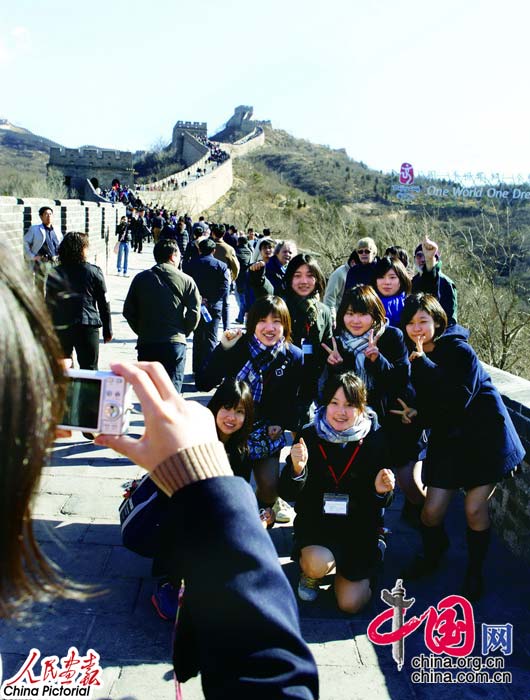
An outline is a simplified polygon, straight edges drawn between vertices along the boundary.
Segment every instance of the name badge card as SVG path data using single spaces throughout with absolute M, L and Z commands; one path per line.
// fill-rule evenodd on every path
M 323 513 L 325 514 L 346 516 L 348 512 L 349 497 L 347 494 L 329 493 L 324 493 L 324 500 Z

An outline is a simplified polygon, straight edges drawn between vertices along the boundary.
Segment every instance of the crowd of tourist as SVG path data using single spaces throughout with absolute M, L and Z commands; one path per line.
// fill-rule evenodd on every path
M 238 231 L 236 227 L 182 217 L 176 222 L 188 237 L 185 244 L 172 223 L 176 216 L 164 210 L 146 220 L 157 221 L 158 240 L 173 239 L 179 248 L 178 267 L 194 280 L 201 301 L 193 341 L 193 370 L 196 390 L 212 390 L 227 378 L 247 383 L 252 397 L 252 425 L 234 470 L 247 480 L 253 474 L 260 511 L 267 526 L 291 520 L 292 510 L 286 501 L 295 502 L 295 555 L 301 565 L 300 597 L 305 600 L 316 598 L 322 578 L 335 567 L 337 601 L 344 610 L 358 611 L 370 597 L 370 586 L 384 542 L 384 510 L 396 479 L 406 496 L 403 516 L 421 530 L 425 552 L 402 572 L 408 579 L 435 571 L 448 544 L 442 521 L 453 490 L 465 486 L 469 557 L 463 589 L 472 600 L 482 595 L 482 566 L 489 538 L 488 501 L 497 481 L 512 472 L 522 459 L 522 448 L 501 401 L 467 341 L 468 332 L 457 324 L 457 292 L 455 284 L 442 270 L 438 245 L 427 237 L 415 248 L 411 268 L 408 253 L 397 244 L 379 253 L 372 238 L 359 239 L 341 266 L 326 280 L 314 255 L 300 252 L 295 241 L 272 238 L 270 232 Z M 292 455 L 280 477 L 280 451 L 293 440 L 294 461 Z M 233 291 L 239 310 L 234 325 L 228 322 L 228 296 Z M 371 494 L 361 498 L 357 487 L 369 473 L 373 481 Z M 484 424 L 490 427 L 487 453 L 479 445 L 478 432 Z M 360 544 L 352 546 L 352 530 L 364 533 Z M 371 526 L 363 530 L 358 519 Z M 248 403 L 240 412 L 248 415 Z M 339 420 L 331 415 L 341 411 Z
M 411 267 L 409 255 L 398 243 L 380 252 L 373 238 L 356 240 L 340 266 L 326 279 L 315 256 L 299 250 L 296 242 L 238 227 L 141 205 L 129 206 L 117 229 L 117 273 L 126 275 L 130 254 L 143 254 L 142 242 L 154 240 L 155 265 L 133 277 L 122 312 L 138 338 L 138 360 L 161 362 L 146 371 L 162 397 L 182 392 L 187 337 L 193 332 L 193 385 L 187 391 L 214 391 L 209 408 L 223 457 L 233 473 L 256 486 L 255 518 L 265 528 L 294 520 L 293 559 L 300 564 L 298 597 L 305 602 L 316 600 L 325 577 L 334 572 L 334 592 L 339 609 L 354 614 L 368 603 L 386 548 L 384 518 L 397 482 L 407 498 L 402 516 L 422 533 L 423 552 L 403 568 L 402 577 L 409 580 L 431 574 L 440 567 L 449 544 L 443 521 L 455 490 L 465 488 L 468 558 L 462 581 L 462 594 L 477 601 L 483 592 L 483 566 L 490 539 L 488 502 L 498 481 L 516 474 L 525 452 L 497 390 L 468 342 L 469 332 L 458 324 L 457 289 L 443 270 L 438 245 L 426 235 L 415 248 Z M 69 325 L 67 315 L 59 313 L 61 279 L 83 280 L 83 295 L 95 294 L 88 282 L 101 276 L 86 260 L 85 239 L 72 232 L 59 242 L 47 217 L 39 242 L 53 253 L 57 247 L 61 264 L 47 284 L 56 326 Z M 152 600 L 161 617 L 175 617 L 181 575 L 192 580 L 190 598 L 206 584 L 196 573 L 182 573 L 173 542 L 161 536 L 155 557 L 160 578 Z M 143 463 L 151 470 L 157 489 L 168 497 L 188 478 L 175 463 L 165 464 L 171 451 Z M 109 311 L 102 301 L 102 280 L 91 322 L 71 315 L 77 325 L 103 326 L 105 342 L 112 339 Z M 69 332 L 62 326 L 59 335 L 65 358 L 76 343 L 94 345 L 94 329 Z M 95 440 L 137 460 L 142 450 L 131 447 L 131 439 L 100 436 Z M 140 399 L 155 395 L 140 373 L 118 366 L 116 370 L 140 386 Z M 238 305 L 238 317 L 230 324 L 228 300 L 233 291 Z M 192 644 L 185 654 L 193 667 L 202 654 Z M 28 259 L 37 248 L 35 231 L 26 241 Z M 279 457 L 287 446 L 289 454 L 282 470 Z M 231 502 L 231 516 L 237 517 L 238 502 Z M 86 361 L 97 367 L 97 352 Z

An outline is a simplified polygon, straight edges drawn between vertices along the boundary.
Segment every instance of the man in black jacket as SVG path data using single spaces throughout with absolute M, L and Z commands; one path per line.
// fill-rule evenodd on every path
M 157 263 L 153 268 L 144 271 L 134 277 L 124 304 L 123 314 L 132 329 L 138 336 L 138 360 L 158 361 L 164 366 L 176 389 L 180 392 L 183 383 L 186 349 L 186 338 L 196 327 L 199 321 L 201 300 L 197 286 L 191 278 L 179 270 L 180 256 L 179 247 L 175 241 L 162 239 L 155 244 L 153 252 Z
M 193 278 L 197 284 L 202 300 L 201 318 L 194 334 L 193 351 L 193 371 L 195 375 L 199 372 L 206 358 L 216 345 L 218 341 L 217 336 L 222 313 L 223 299 L 228 293 L 230 285 L 230 274 L 227 264 L 215 258 L 213 254 L 217 244 L 210 238 L 199 241 L 199 257 L 190 262 L 187 271 Z

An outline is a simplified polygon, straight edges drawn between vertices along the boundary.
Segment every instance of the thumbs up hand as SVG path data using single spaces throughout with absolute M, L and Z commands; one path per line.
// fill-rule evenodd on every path
M 383 494 L 393 490 L 395 485 L 395 477 L 393 472 L 389 469 L 382 469 L 376 474 L 375 484 L 375 488 L 377 493 L 382 495 Z
M 299 442 L 292 446 L 290 454 L 292 462 L 292 466 L 294 474 L 298 476 L 302 473 L 307 463 L 308 459 L 308 451 L 303 438 L 300 438 Z

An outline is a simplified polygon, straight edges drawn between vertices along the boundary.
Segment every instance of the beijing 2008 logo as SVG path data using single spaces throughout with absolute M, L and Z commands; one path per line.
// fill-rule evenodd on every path
M 413 166 L 409 163 L 405 162 L 401 164 L 399 180 L 400 184 L 405 185 L 412 185 L 414 181 L 414 171 Z
M 402 201 L 406 201 L 413 200 L 416 194 L 421 193 L 421 187 L 417 185 L 414 185 L 414 177 L 415 179 L 414 169 L 411 163 L 407 162 L 403 162 L 401 165 L 399 175 L 399 184 L 394 184 L 392 187 L 393 192 L 395 192 L 397 198 Z
M 472 605 L 465 597 L 458 595 L 449 595 L 439 601 L 436 607 L 431 605 L 421 615 L 412 617 L 405 622 L 406 611 L 414 605 L 415 598 L 407 598 L 402 579 L 397 579 L 393 590 L 381 590 L 381 598 L 389 607 L 374 618 L 367 627 L 367 636 L 374 645 L 392 645 L 392 656 L 397 665 L 397 670 L 401 671 L 405 662 L 405 638 L 414 632 L 425 622 L 424 639 L 426 647 L 432 653 L 411 657 L 411 680 L 415 683 L 512 683 L 512 673 L 504 670 L 505 657 L 513 653 L 513 624 L 481 624 L 481 655 L 472 655 L 475 644 L 475 619 Z M 392 625 L 390 632 L 381 630 L 391 619 Z M 501 652 L 502 656 L 489 656 L 496 651 Z

